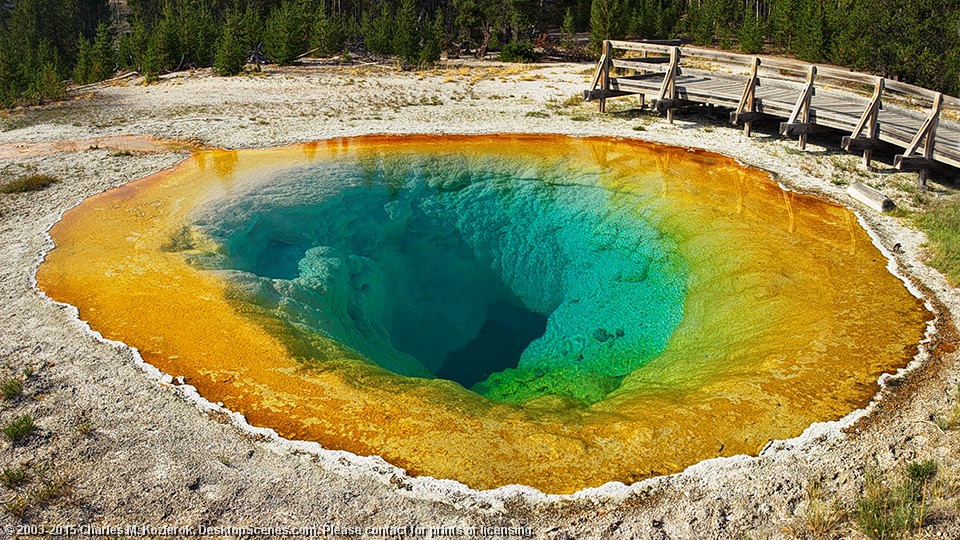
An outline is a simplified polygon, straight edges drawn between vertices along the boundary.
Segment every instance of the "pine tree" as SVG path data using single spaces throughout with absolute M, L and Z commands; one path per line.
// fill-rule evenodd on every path
M 37 104 L 50 99 L 59 99 L 65 95 L 66 87 L 61 76 L 60 69 L 61 63 L 55 46 L 46 41 L 42 41 L 38 46 L 34 57 L 26 61 L 21 67 L 28 75 L 24 78 L 29 82 L 23 95 L 26 103 Z
M 179 0 L 177 12 L 180 20 L 181 46 L 184 64 L 197 67 L 210 65 L 217 47 L 219 30 L 213 15 L 209 0 Z
M 116 65 L 114 51 L 111 38 L 107 24 L 102 21 L 97 27 L 91 53 L 92 57 L 91 66 L 91 75 L 95 81 L 105 80 L 113 76 L 116 71 Z
M 0 30 L 0 106 L 5 107 L 12 107 L 20 100 L 20 89 L 22 85 L 19 76 L 18 63 L 8 51 L 7 40 L 6 33 Z
M 346 44 L 347 37 L 345 28 L 343 15 L 339 13 L 327 13 L 326 8 L 320 8 L 314 20 L 313 25 L 311 48 L 316 49 L 321 55 L 328 56 L 338 54 L 342 52 Z
M 514 40 L 529 39 L 533 34 L 532 30 L 538 25 L 539 19 L 539 15 L 545 11 L 545 7 L 552 3 L 540 2 L 537 0 L 506 0 L 505 4 L 507 9 L 504 20 L 508 27 L 510 37 Z
M 143 58 L 147 49 L 149 41 L 149 35 L 142 20 L 135 18 L 131 24 L 131 31 L 121 36 L 118 45 L 118 53 L 120 65 L 128 69 L 143 72 Z
M 394 24 L 392 12 L 388 3 L 384 3 L 379 16 L 375 18 L 367 18 L 364 33 L 365 43 L 368 51 L 374 54 L 387 55 L 393 53 L 393 28 Z
M 794 40 L 797 33 L 796 26 L 796 22 L 802 15 L 800 8 L 799 0 L 775 0 L 772 4 L 769 19 L 771 34 L 772 38 L 781 51 L 785 52 L 789 52 L 793 50 L 795 45 Z
M 159 51 L 163 46 L 158 34 L 154 34 L 149 38 L 147 46 L 141 57 L 141 65 L 140 70 L 144 77 L 145 83 L 151 83 L 156 81 L 161 71 L 163 71 L 163 54 Z
M 424 36 L 424 45 L 420 53 L 419 65 L 430 65 L 440 61 L 443 50 L 443 46 L 446 42 L 446 34 L 443 22 L 442 13 L 438 11 L 431 25 L 425 29 Z
M 761 52 L 763 47 L 763 30 L 761 21 L 755 16 L 751 9 L 747 8 L 739 33 L 739 42 L 741 51 L 748 54 L 756 54 Z
M 39 103 L 47 100 L 60 99 L 66 95 L 66 87 L 63 83 L 55 62 L 50 61 L 41 64 L 40 69 L 36 72 L 36 76 L 33 83 L 27 90 L 28 100 L 33 103 Z
M 162 10 L 161 18 L 153 27 L 150 38 L 150 43 L 153 47 L 153 52 L 156 63 L 156 72 L 174 70 L 182 65 L 184 58 L 182 46 L 182 21 L 179 16 L 172 0 L 168 0 Z
M 604 40 L 623 38 L 626 30 L 625 25 L 626 14 L 624 0 L 593 0 L 591 6 L 590 28 L 591 32 L 591 45 L 594 50 L 599 51 Z
M 715 25 L 709 9 L 709 5 L 697 4 L 691 4 L 688 12 L 687 23 L 689 29 L 693 36 L 694 43 L 698 45 L 711 45 L 716 36 Z
M 417 27 L 417 14 L 414 0 L 402 0 L 394 20 L 393 47 L 393 52 L 399 56 L 405 64 L 416 64 L 420 56 L 420 43 L 421 37 Z
M 221 76 L 230 76 L 238 74 L 243 71 L 243 65 L 246 59 L 246 51 L 242 42 L 242 15 L 232 10 L 227 15 L 224 27 L 218 41 L 213 67 L 214 71 Z
M 267 19 L 264 35 L 264 46 L 266 55 L 275 62 L 281 65 L 291 65 L 305 49 L 305 39 L 306 35 L 304 22 L 305 16 L 300 4 L 293 0 L 284 0 L 279 7 L 272 12 Z
M 74 83 L 82 85 L 90 83 L 96 80 L 91 76 L 92 66 L 92 47 L 89 41 L 81 35 L 78 39 L 78 47 L 77 60 L 73 72 L 72 79 Z
M 574 15 L 572 7 L 567 7 L 562 24 L 562 43 L 564 47 L 571 48 L 575 43 L 576 28 Z
M 799 20 L 793 51 L 800 59 L 812 62 L 822 61 L 826 55 L 827 31 L 822 3 L 815 1 L 805 3 L 803 14 Z

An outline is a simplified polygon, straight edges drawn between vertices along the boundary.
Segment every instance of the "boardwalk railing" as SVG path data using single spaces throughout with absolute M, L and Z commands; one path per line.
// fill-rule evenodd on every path
M 780 134 L 799 137 L 801 149 L 805 148 L 808 134 L 829 128 L 848 133 L 840 143 L 846 151 L 863 151 L 865 167 L 870 165 L 873 150 L 882 141 L 905 149 L 895 157 L 894 166 L 899 170 L 919 170 L 919 186 L 925 187 L 929 169 L 938 162 L 960 168 L 960 124 L 945 118 L 946 113 L 960 119 L 960 99 L 908 84 L 831 66 L 816 65 L 796 60 L 746 55 L 652 42 L 603 41 L 602 54 L 588 90 L 583 93 L 586 100 L 599 100 L 601 112 L 606 112 L 606 99 L 638 94 L 672 123 L 675 108 L 698 104 L 710 104 L 732 108 L 729 119 L 736 125 L 743 125 L 745 134 L 750 135 L 752 122 L 763 116 L 780 117 Z

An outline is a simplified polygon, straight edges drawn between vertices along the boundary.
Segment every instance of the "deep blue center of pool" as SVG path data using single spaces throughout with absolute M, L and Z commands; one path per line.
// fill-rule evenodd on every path
M 297 328 L 333 340 L 390 371 L 406 376 L 446 378 L 498 400 L 523 401 L 542 395 L 559 395 L 587 402 L 596 401 L 618 386 L 623 377 L 661 353 L 681 319 L 688 269 L 671 242 L 640 216 L 634 196 L 614 193 L 596 185 L 595 177 L 561 177 L 556 170 L 534 175 L 499 164 L 433 160 L 426 163 L 406 162 L 375 165 L 346 163 L 289 170 L 196 216 L 195 225 L 221 245 L 217 255 L 207 255 L 203 265 L 224 270 L 259 305 Z

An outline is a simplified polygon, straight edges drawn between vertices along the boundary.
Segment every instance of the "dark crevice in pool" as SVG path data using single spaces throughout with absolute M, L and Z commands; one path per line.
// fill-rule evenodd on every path
M 523 352 L 531 342 L 545 334 L 547 323 L 547 317 L 518 306 L 513 303 L 504 301 L 490 306 L 487 318 L 476 337 L 461 349 L 451 352 L 436 373 L 439 378 L 455 381 L 468 388 L 486 379 L 493 373 L 516 367 Z
M 305 248 L 284 242 L 271 240 L 262 253 L 258 256 L 252 269 L 255 274 L 265 277 L 276 279 L 295 279 L 298 275 L 298 265 L 305 252 Z

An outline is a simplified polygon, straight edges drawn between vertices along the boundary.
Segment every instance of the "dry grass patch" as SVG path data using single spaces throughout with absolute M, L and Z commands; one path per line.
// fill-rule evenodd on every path
M 786 532 L 792 537 L 802 539 L 812 539 L 833 538 L 840 534 L 847 520 L 847 515 L 837 499 L 828 499 L 823 491 L 821 481 L 817 479 L 811 481 L 807 489 L 807 505 L 806 510 L 802 515 L 799 520 L 789 526 Z
M 54 184 L 59 182 L 59 179 L 51 175 L 39 174 L 30 174 L 8 183 L 0 185 L 0 193 L 6 194 L 21 193 L 42 190 Z

